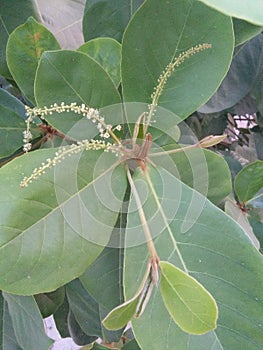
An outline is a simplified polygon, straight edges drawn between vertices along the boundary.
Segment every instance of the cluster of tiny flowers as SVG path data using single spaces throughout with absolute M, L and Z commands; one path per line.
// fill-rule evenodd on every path
M 57 164 L 64 160 L 66 156 L 70 156 L 78 153 L 85 150 L 103 150 L 105 151 L 112 150 L 112 152 L 115 152 L 115 147 L 117 151 L 117 149 L 114 145 L 108 142 L 107 143 L 103 140 L 83 140 L 76 143 L 78 144 L 73 144 L 67 147 L 63 147 L 56 152 L 54 159 L 48 158 L 45 163 L 44 161 L 39 168 L 35 168 L 32 173 L 29 177 L 24 177 L 20 184 L 20 187 L 27 187 L 31 182 L 39 177 L 45 173 L 47 169 L 53 167 Z
M 112 130 L 112 125 L 105 123 L 104 117 L 100 116 L 99 110 L 89 107 L 84 104 L 78 105 L 74 102 L 70 104 L 66 104 L 63 102 L 59 105 L 55 103 L 49 107 L 44 106 L 43 108 L 34 107 L 34 108 L 26 107 L 27 111 L 28 118 L 27 120 L 31 122 L 34 117 L 40 117 L 41 119 L 45 119 L 45 116 L 53 114 L 53 112 L 60 113 L 69 112 L 71 111 L 77 114 L 83 115 L 85 117 L 95 123 L 101 137 L 106 139 L 112 136 L 112 132 L 114 129 L 120 130 L 122 126 L 118 125 Z
M 27 129 L 28 130 L 23 131 L 23 144 L 24 142 L 23 148 L 24 152 L 27 152 L 31 150 L 32 146 L 32 145 L 30 141 L 32 140 L 32 135 L 31 131 Z
M 26 126 L 26 130 L 23 131 L 23 143 L 24 143 L 23 147 L 23 151 L 26 152 L 30 151 L 32 147 L 32 143 L 31 142 L 32 138 L 32 134 L 30 130 L 30 126 L 32 122 L 34 117 L 30 112 L 30 110 L 31 110 L 29 106 L 25 106 L 27 119 L 25 120 Z
M 152 102 L 149 106 L 149 118 L 151 118 L 157 106 L 159 98 L 160 97 L 166 83 L 169 78 L 176 68 L 177 67 L 181 65 L 184 61 L 184 60 L 197 53 L 206 49 L 212 48 L 211 44 L 204 43 L 195 46 L 182 53 L 177 57 L 176 57 L 168 64 L 163 72 L 160 76 L 157 81 L 157 85 L 154 89 L 154 91 L 151 96 Z

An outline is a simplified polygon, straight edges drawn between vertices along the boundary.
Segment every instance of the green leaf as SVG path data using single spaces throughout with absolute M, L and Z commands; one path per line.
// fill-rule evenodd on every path
M 68 327 L 70 332 L 70 336 L 77 345 L 84 345 L 93 343 L 97 338 L 96 336 L 89 336 L 84 333 L 77 321 L 72 311 L 70 309 L 68 316 Z
M 3 89 L 0 89 L 0 105 L 13 110 L 13 112 L 14 112 L 22 118 L 24 119 L 26 118 L 25 113 L 25 107 L 23 103 L 17 98 L 10 94 L 10 93 Z
M 59 307 L 63 304 L 65 296 L 65 290 L 63 286 L 55 291 L 48 293 L 42 293 L 34 295 L 34 297 L 37 303 L 41 313 L 42 317 L 45 318 L 55 313 Z
M 256 217 L 249 216 L 249 218 L 248 219 L 250 224 L 253 229 L 253 231 L 258 240 L 260 244 L 261 249 L 260 250 L 262 254 L 263 252 L 262 250 L 263 246 L 263 222 L 260 221 L 255 218 Z
M 85 0 L 66 0 L 62 1 L 44 0 L 31 0 L 39 10 L 43 23 L 47 29 L 51 31 L 54 35 L 60 44 L 62 48 L 74 50 L 78 48 L 83 42 L 82 25 L 82 21 L 85 4 Z
M 109 75 L 113 81 L 116 87 L 120 82 L 120 69 L 121 49 L 121 45 L 116 40 L 109 38 L 98 38 L 89 41 L 79 47 L 78 51 L 82 52 L 87 54 L 100 64 Z
M 243 212 L 234 202 L 230 200 L 226 200 L 225 205 L 225 212 L 229 215 L 241 226 L 248 237 L 251 243 L 258 249 L 259 249 L 260 245 L 258 240 L 254 233 L 252 228 L 248 220 L 247 214 Z
M 100 320 L 104 319 L 111 309 L 123 302 L 122 277 L 123 251 L 123 243 L 125 219 L 126 214 L 121 212 L 117 221 L 111 238 L 108 243 L 108 247 L 105 247 L 102 253 L 86 271 L 83 275 L 80 276 L 80 281 L 87 291 L 98 304 L 99 308 Z M 102 326 L 103 338 L 108 343 L 119 341 L 123 331 L 123 329 L 116 331 L 109 331 Z M 123 201 L 127 200 L 127 193 Z
M 257 80 L 261 73 L 263 55 L 262 51 L 263 37 L 261 34 L 242 45 L 236 48 L 230 68 L 224 80 L 216 92 L 206 104 L 199 109 L 200 112 L 205 113 L 215 113 L 224 110 L 233 106 L 248 94 Z
M 35 90 L 36 99 L 39 106 L 49 106 L 55 103 L 60 104 L 61 102 L 70 103 L 75 102 L 79 104 L 83 103 L 94 108 L 100 108 L 120 102 L 120 97 L 118 92 L 111 79 L 101 66 L 85 54 L 80 52 L 66 51 L 47 52 L 42 55 L 36 75 Z M 74 113 L 67 113 L 62 116 L 57 114 L 46 116 L 46 119 L 56 128 L 66 133 L 69 130 L 73 127 L 80 118 Z M 91 131 L 87 128 L 78 128 L 77 133 L 78 139 L 90 138 L 94 137 L 94 128 L 90 127 Z
M 35 103 L 34 92 L 34 80 L 37 66 L 43 52 L 49 50 L 55 50 L 60 48 L 54 36 L 43 26 L 34 20 L 31 16 L 27 21 L 27 22 L 14 30 L 9 37 L 7 45 L 7 63 L 10 71 L 15 81 L 26 97 L 33 103 Z
M 217 324 L 216 323 L 218 315 L 218 309 L 215 301 L 209 292 L 195 279 L 173 265 L 164 261 L 160 261 L 161 279 L 160 285 L 162 297 L 169 313 L 173 319 L 185 332 L 193 334 L 203 334 L 216 328 Z
M 85 41 L 98 37 L 110 37 L 115 39 L 121 41 L 124 30 L 130 19 L 133 14 L 137 9 L 143 2 L 143 0 L 122 0 L 121 7 L 119 0 L 104 1 L 102 0 L 87 0 L 84 12 L 83 25 L 83 32 Z
M 133 298 L 118 306 L 111 311 L 106 317 L 103 321 L 103 324 L 107 329 L 112 330 L 120 329 L 126 326 L 129 321 L 131 320 L 135 313 L 140 298 L 140 294 L 136 294 Z
M 0 92 L 0 138 L 2 141 L 0 152 L 0 157 L 6 157 L 10 155 L 23 145 L 23 134 L 22 134 L 26 127 L 25 122 L 21 117 L 21 110 L 20 103 L 17 99 L 13 97 L 7 92 L 1 89 Z M 25 113 L 25 109 L 23 112 Z
M 103 322 L 104 327 L 110 330 L 121 329 L 119 328 L 125 327 L 132 317 L 139 318 L 143 313 L 152 293 L 153 287 L 154 286 L 151 275 L 151 268 L 149 263 L 147 269 L 146 267 L 146 272 L 143 278 L 140 286 L 133 297 L 129 300 L 114 308 L 105 318 L 102 322 Z
M 80 276 L 80 280 L 84 286 L 98 303 L 110 310 L 117 305 L 119 305 L 123 301 L 122 292 L 122 278 L 121 274 L 122 268 L 122 255 L 121 250 L 116 247 L 111 248 L 105 247 L 103 251 L 90 267 Z M 109 241 L 109 245 L 111 244 Z
M 18 344 L 16 338 L 13 327 L 12 322 L 8 308 L 7 302 L 6 302 L 1 293 L 0 298 L 0 346 L 2 350 L 23 350 Z
M 130 341 L 121 348 L 123 350 L 140 350 L 140 348 L 135 339 L 134 339 Z
M 137 170 L 134 175 L 134 179 L 137 190 L 140 195 L 147 221 L 160 259 L 165 260 L 188 273 L 204 286 L 213 296 L 218 306 L 219 312 L 218 326 L 215 330 L 203 335 L 190 335 L 185 333 L 175 324 L 164 306 L 161 295 L 158 289 L 153 293 L 143 315 L 138 319 L 132 319 L 132 326 L 135 337 L 142 350 L 156 349 L 169 350 L 174 348 L 175 341 L 178 350 L 187 350 L 220 349 L 229 350 L 241 348 L 255 350 L 261 348 L 263 332 L 262 323 L 263 276 L 262 278 L 263 257 L 250 243 L 240 226 L 227 215 L 200 194 L 185 185 L 165 170 L 161 168 L 154 169 L 149 166 L 149 175 L 156 191 L 166 220 L 163 218 L 142 172 Z M 132 196 L 127 219 L 124 282 L 125 300 L 128 300 L 135 294 L 148 262 L 148 248 L 144 241 L 142 230 L 133 197 Z M 191 204 L 192 211 L 188 212 Z
M 6 61 L 6 46 L 8 38 L 11 32 L 19 25 L 26 21 L 29 16 L 33 16 L 37 19 L 41 17 L 38 14 L 34 5 L 31 0 L 24 0 L 23 3 L 19 3 L 15 0 L 2 0 L 1 3 L 0 26 L 0 74 L 9 79 L 13 79 L 8 69 Z
M 204 195 L 215 204 L 217 204 L 231 192 L 232 188 L 231 175 L 226 161 L 219 155 L 214 152 L 205 149 L 195 148 L 168 155 L 164 153 L 158 157 L 150 157 L 155 163 L 165 168 L 186 184 Z M 173 147 L 175 146 L 168 146 L 164 147 L 164 151 L 174 149 L 179 146 Z M 172 158 L 173 163 L 170 162 Z
M 233 22 L 235 37 L 235 46 L 240 45 L 247 41 L 258 34 L 260 34 L 262 30 L 262 26 L 257 26 L 247 22 L 246 21 L 235 18 L 233 18 Z
M 57 164 L 55 169 L 48 169 L 45 174 L 25 188 L 20 189 L 20 183 L 24 176 L 30 175 L 34 169 L 48 158 L 53 158 L 57 149 L 36 151 L 19 157 L 0 169 L 0 188 L 1 192 L 0 213 L 1 230 L 0 253 L 0 288 L 9 292 L 25 294 L 34 294 L 51 291 L 82 274 L 101 252 L 109 239 L 118 216 L 126 188 L 125 169 L 121 166 L 115 167 L 116 158 L 114 154 L 97 151 L 84 152 L 81 156 L 76 154 Z
M 13 295 L 6 293 L 2 293 L 8 305 L 8 309 L 11 317 L 14 330 L 17 340 L 19 344 L 23 350 L 32 349 L 39 349 L 48 350 L 54 341 L 47 337 L 45 333 L 43 321 L 40 313 L 36 303 L 32 296 L 21 296 Z
M 121 212 L 117 221 L 111 238 L 107 246 L 98 257 L 80 277 L 81 282 L 85 288 L 99 304 L 109 311 L 116 306 L 123 302 L 123 283 L 122 279 L 123 265 L 123 238 L 125 233 L 126 217 L 126 212 Z M 126 193 L 124 201 L 127 201 L 128 194 Z
M 70 337 L 70 335 L 68 327 L 68 323 L 69 307 L 66 295 L 65 296 L 64 301 L 62 305 L 57 309 L 53 316 L 56 326 L 57 329 L 62 338 Z
M 176 57 L 188 49 L 199 44 L 206 43 L 211 44 L 212 48 L 196 54 L 185 60 L 173 73 L 166 84 L 159 100 L 159 105 L 172 111 L 183 119 L 207 101 L 216 90 L 227 72 L 231 61 L 234 42 L 232 24 L 231 19 L 205 6 L 197 1 L 189 1 L 181 0 L 168 2 L 156 0 L 152 0 L 144 3 L 131 20 L 125 32 L 122 48 L 122 72 L 123 90 L 125 101 L 141 101 L 151 103 L 150 97 L 159 77 L 167 65 Z M 200 18 L 207 18 L 201 22 Z M 188 95 L 191 90 L 191 97 Z
M 98 303 L 92 298 L 82 285 L 80 281 L 77 279 L 67 284 L 66 289 L 67 296 L 70 308 L 74 315 L 77 322 L 83 331 L 87 336 L 94 336 L 102 338 L 102 334 Z
M 244 0 L 241 2 L 238 0 L 232 0 L 231 2 L 227 0 L 199 0 L 211 7 L 228 15 L 235 17 L 240 18 L 257 25 L 263 25 L 263 5 L 261 0 L 255 0 L 252 2 L 249 0 Z
M 237 195 L 240 202 L 245 202 L 253 198 L 256 193 L 263 187 L 263 161 L 259 160 L 252 163 L 243 168 L 237 175 L 235 179 L 234 185 L 235 191 Z
M 99 344 L 95 342 L 92 348 L 92 350 L 108 350 L 109 348 Z

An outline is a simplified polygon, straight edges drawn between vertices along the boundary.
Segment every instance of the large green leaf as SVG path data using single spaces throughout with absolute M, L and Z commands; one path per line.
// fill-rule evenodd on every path
M 204 3 L 228 15 L 246 20 L 247 21 L 259 25 L 263 25 L 263 5 L 261 0 L 253 0 L 253 3 L 249 0 L 244 0 L 241 2 L 238 0 L 234 0 L 230 1 L 226 0 L 199 0 Z
M 173 349 L 175 343 L 178 350 L 187 350 L 219 349 L 230 350 L 241 348 L 255 350 L 261 349 L 262 344 L 263 280 L 262 276 L 263 258 L 248 240 L 240 226 L 236 224 L 233 220 L 204 197 L 182 183 L 165 170 L 160 168 L 154 169 L 150 168 L 149 173 L 166 218 L 165 222 L 146 183 L 142 172 L 137 171 L 134 177 L 135 184 L 140 195 L 147 221 L 153 236 L 156 248 L 161 260 L 165 260 L 184 270 L 194 277 L 212 294 L 216 301 L 219 309 L 219 316 L 217 329 L 202 336 L 189 335 L 181 331 L 172 320 L 165 308 L 158 287 L 152 295 L 143 315 L 137 320 L 132 320 L 132 325 L 135 336 L 142 350 Z M 126 301 L 133 296 L 137 289 L 148 263 L 148 253 L 146 244 L 143 244 L 143 234 L 137 212 L 133 210 L 135 206 L 134 199 L 132 198 L 128 215 L 125 261 L 125 269 L 124 280 Z M 191 202 L 192 210 L 190 214 L 188 209 Z M 185 230 L 186 220 L 189 228 Z
M 173 319 L 185 332 L 193 334 L 203 334 L 216 328 L 216 323 L 218 315 L 217 305 L 212 297 L 198 281 L 173 265 L 165 261 L 160 261 L 161 277 L 160 287 L 163 300 L 169 313 Z
M 4 299 L 7 301 L 8 307 L 17 341 L 23 350 L 31 349 L 35 349 L 48 350 L 54 341 L 47 337 L 45 333 L 43 321 L 40 313 L 36 303 L 32 296 L 22 296 L 12 295 L 7 293 L 3 293 Z
M 6 46 L 8 38 L 10 34 L 16 27 L 24 22 L 29 16 L 34 16 L 37 20 L 40 16 L 35 9 L 37 9 L 32 2 L 32 0 L 26 0 L 18 3 L 17 0 L 1 0 L 0 19 L 0 74 L 7 78 L 12 79 L 11 75 L 8 69 L 6 61 Z
M 35 73 L 41 56 L 44 51 L 51 50 L 55 50 L 60 48 L 54 36 L 42 25 L 35 21 L 33 17 L 30 17 L 25 23 L 14 30 L 9 37 L 7 45 L 7 61 L 9 69 L 14 79 L 26 97 L 33 103 L 35 103 L 34 94 L 34 85 Z
M 199 109 L 200 112 L 205 113 L 213 113 L 224 110 L 233 106 L 249 93 L 258 78 L 261 74 L 263 54 L 262 51 L 263 37 L 262 33 L 244 44 L 236 48 L 234 56 L 229 70 L 224 80 L 216 92 L 206 104 Z
M 143 0 L 121 0 L 121 4 L 119 0 L 103 1 L 105 0 L 87 0 L 84 13 L 83 24 L 83 32 L 85 41 L 98 37 L 111 37 L 119 41 L 121 41 L 124 30 L 130 19 L 133 14 L 141 4 L 142 4 Z
M 109 239 L 118 216 L 126 188 L 125 172 L 122 166 L 115 167 L 116 158 L 114 154 L 98 151 L 84 152 L 80 157 L 76 154 L 57 164 L 55 169 L 48 169 L 45 174 L 25 188 L 20 188 L 20 182 L 24 176 L 30 175 L 34 169 L 48 158 L 52 158 L 57 150 L 43 150 L 30 153 L 16 159 L 0 169 L 1 200 L 0 204 L 1 228 L 0 257 L 0 288 L 4 290 L 18 294 L 32 294 L 51 291 L 82 274 L 101 252 Z M 102 163 L 97 162 L 101 157 Z
M 47 52 L 43 54 L 37 71 L 35 85 L 35 97 L 39 106 L 49 106 L 55 103 L 60 104 L 61 102 L 70 103 L 75 102 L 79 104 L 83 103 L 94 108 L 99 108 L 120 102 L 120 96 L 114 84 L 102 67 L 91 58 L 83 53 L 64 50 L 64 51 Z M 65 132 L 71 129 L 80 118 L 74 113 L 66 113 L 63 115 L 49 115 L 45 117 L 53 126 Z M 76 131 L 79 138 L 87 138 L 94 137 L 94 130 L 91 125 L 83 130 L 83 126 Z
M 123 39 L 122 60 L 122 72 L 124 97 L 126 101 L 136 101 L 151 102 L 150 98 L 159 77 L 167 65 L 176 57 L 188 49 L 199 44 L 206 43 L 211 44 L 212 48 L 196 54 L 185 60 L 172 74 L 165 86 L 159 101 L 159 105 L 173 111 L 183 119 L 207 101 L 215 91 L 227 72 L 231 60 L 234 42 L 232 23 L 231 19 L 209 8 L 197 1 L 178 0 L 169 2 L 157 0 L 146 1 L 132 19 L 127 28 Z M 207 18 L 204 22 L 201 18 Z
M 234 185 L 235 191 L 237 195 L 240 202 L 245 202 L 253 198 L 255 194 L 263 188 L 263 161 L 258 160 L 258 161 L 252 163 L 243 168 L 237 175 L 235 179 Z
M 100 64 L 110 76 L 116 86 L 118 86 L 120 82 L 120 69 L 121 49 L 121 45 L 115 40 L 111 38 L 98 38 L 89 41 L 79 47 L 78 51 L 82 52 L 87 54 Z

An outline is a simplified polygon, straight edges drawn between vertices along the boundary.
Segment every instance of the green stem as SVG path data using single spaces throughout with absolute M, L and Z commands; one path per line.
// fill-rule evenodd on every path
M 153 242 L 149 226 L 148 225 L 142 205 L 139 195 L 133 180 L 129 169 L 127 169 L 127 175 L 131 190 L 132 193 L 136 202 L 138 212 L 147 244 L 150 255 L 150 259 L 153 260 L 159 260 L 159 258 Z
M 169 154 L 173 154 L 181 152 L 185 152 L 183 151 L 196 148 L 200 148 L 200 147 L 199 143 L 196 144 L 187 146 L 180 148 L 170 150 L 159 152 L 149 154 L 149 157 L 162 156 Z
M 146 179 L 154 197 L 155 201 L 163 219 L 166 229 L 167 229 L 174 246 L 182 265 L 186 273 L 190 273 L 189 272 L 184 262 L 183 258 L 179 249 L 177 243 L 174 238 L 173 234 L 170 228 L 169 224 L 167 220 L 164 212 L 161 205 L 157 194 L 153 185 L 150 177 L 148 171 L 147 167 L 144 172 Z

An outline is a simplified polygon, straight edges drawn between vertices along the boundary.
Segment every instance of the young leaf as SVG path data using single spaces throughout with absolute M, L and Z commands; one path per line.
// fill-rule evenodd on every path
M 130 321 L 133 316 L 136 318 L 140 317 L 143 313 L 152 293 L 152 290 L 154 286 L 151 275 L 151 268 L 149 263 L 140 287 L 134 296 L 134 297 L 113 309 L 106 317 L 103 321 L 103 325 L 108 329 L 112 330 L 119 329 L 123 327 Z
M 203 334 L 216 328 L 216 324 L 218 315 L 218 309 L 215 301 L 208 291 L 195 279 L 176 267 L 170 263 L 163 261 L 160 262 L 161 276 L 161 280 L 160 284 L 161 292 L 164 302 L 169 313 L 174 320 L 185 332 L 193 334 Z
M 37 66 L 43 52 L 49 50 L 55 50 L 60 49 L 60 47 L 52 33 L 51 33 L 42 25 L 35 21 L 33 17 L 30 17 L 26 22 L 26 23 L 16 28 L 9 37 L 7 45 L 7 64 L 12 75 L 17 84 L 28 99 L 33 103 L 35 103 L 34 92 L 34 80 Z
M 108 329 L 110 330 L 114 330 L 119 329 L 127 325 L 127 324 L 135 314 L 137 305 L 139 301 L 140 295 L 136 294 L 133 298 L 118 306 L 111 311 L 106 317 L 103 321 L 103 325 Z

